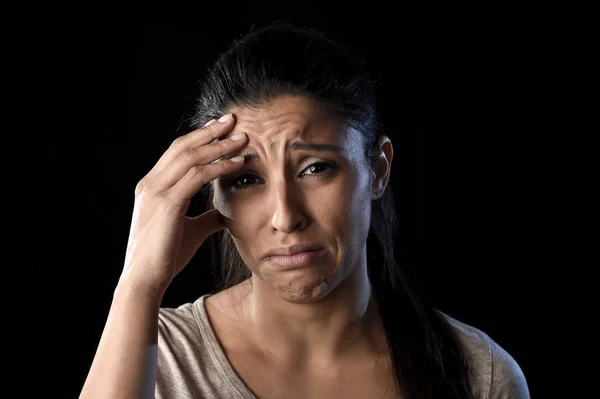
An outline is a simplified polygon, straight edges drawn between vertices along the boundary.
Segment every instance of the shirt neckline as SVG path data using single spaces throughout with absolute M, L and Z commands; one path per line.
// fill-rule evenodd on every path
M 205 299 L 212 294 L 204 294 L 195 302 L 194 311 L 194 315 L 205 344 L 212 358 L 215 359 L 215 365 L 221 375 L 229 382 L 231 386 L 237 393 L 241 399 L 258 399 L 250 390 L 233 368 L 218 340 L 208 317 L 205 306 Z

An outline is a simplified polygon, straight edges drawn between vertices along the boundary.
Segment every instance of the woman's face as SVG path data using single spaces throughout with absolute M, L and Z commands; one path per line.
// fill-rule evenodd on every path
M 320 299 L 338 285 L 349 272 L 364 266 L 361 254 L 365 249 L 370 220 L 371 204 L 371 172 L 364 155 L 364 143 L 360 133 L 316 112 L 315 104 L 303 97 L 282 97 L 261 108 L 231 108 L 238 122 L 229 136 L 245 131 L 249 144 L 239 152 L 231 155 L 246 155 L 246 164 L 238 171 L 214 181 L 214 205 L 224 216 L 226 226 L 231 234 L 241 256 L 254 275 L 279 296 L 293 302 L 308 302 Z M 297 244 L 307 244 L 322 249 L 308 267 L 281 270 L 266 254 L 272 250 Z M 328 146 L 322 149 L 306 147 L 307 143 Z

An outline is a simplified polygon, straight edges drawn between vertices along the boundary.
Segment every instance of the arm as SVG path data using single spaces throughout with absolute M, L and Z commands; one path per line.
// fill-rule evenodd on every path
M 248 143 L 245 135 L 239 140 L 228 139 L 212 142 L 232 130 L 234 118 L 229 114 L 217 123 L 209 124 L 175 140 L 148 174 L 136 185 L 134 207 L 123 272 L 113 296 L 113 300 L 105 327 L 96 353 L 80 395 L 80 399 L 101 398 L 152 398 L 154 394 L 157 368 L 158 316 L 163 295 L 173 279 L 188 263 L 208 236 L 225 228 L 223 218 L 217 209 L 212 209 L 198 216 L 190 217 L 185 215 L 192 198 L 202 187 L 219 177 L 239 169 L 243 164 L 244 157 L 221 158 L 244 147 Z
M 104 398 L 153 398 L 156 375 L 157 360 L 158 316 L 162 295 L 150 290 L 137 290 L 127 284 L 119 284 L 114 293 L 113 300 L 102 336 L 92 364 L 80 395 L 80 399 Z

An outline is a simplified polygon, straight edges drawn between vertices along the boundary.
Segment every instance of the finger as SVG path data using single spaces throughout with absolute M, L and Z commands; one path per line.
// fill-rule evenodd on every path
M 161 157 L 150 173 L 159 173 L 176 158 L 183 152 L 187 151 L 190 148 L 201 146 L 212 142 L 229 132 L 235 124 L 235 119 L 232 114 L 226 114 L 216 122 L 210 121 L 201 128 L 193 131 L 174 140 L 171 145 Z
M 218 232 L 226 227 L 221 214 L 217 209 L 212 209 L 196 217 L 186 217 L 185 224 L 186 222 L 185 228 L 190 231 L 191 234 L 184 235 L 195 241 L 194 246 L 195 250 L 212 234 Z
M 156 175 L 160 173 L 176 158 L 183 152 L 190 148 L 201 146 L 213 142 L 227 133 L 231 131 L 235 124 L 235 118 L 231 113 L 225 115 L 218 120 L 211 120 L 201 128 L 195 130 L 174 140 L 168 149 L 162 155 L 154 166 L 144 178 L 140 182 L 137 186 L 145 186 L 156 178 Z
M 217 162 L 204 165 L 197 165 L 193 167 L 175 184 L 168 190 L 168 196 L 180 200 L 190 200 L 204 185 L 209 183 L 219 177 L 236 171 L 244 164 L 243 157 L 239 156 L 229 159 L 224 159 Z
M 183 148 L 195 147 L 209 143 L 219 138 L 232 129 L 235 125 L 236 121 L 235 116 L 231 113 L 227 113 L 217 120 L 211 120 L 202 127 L 180 137 L 180 141 Z M 215 129 L 216 133 L 210 133 L 211 129 Z M 208 134 L 204 132 L 210 132 Z
M 231 138 L 211 144 L 205 145 L 195 148 L 191 148 L 183 152 L 168 165 L 164 168 L 163 172 L 157 175 L 154 181 L 150 182 L 153 192 L 161 192 L 170 188 L 186 175 L 193 168 L 211 163 L 229 154 L 242 149 L 246 145 L 247 141 L 246 135 L 242 134 L 239 140 L 235 140 Z

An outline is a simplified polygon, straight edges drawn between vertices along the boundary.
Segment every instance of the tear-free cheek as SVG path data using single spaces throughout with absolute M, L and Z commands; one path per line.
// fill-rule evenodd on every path
M 213 200 L 213 204 L 216 209 L 224 216 L 229 219 L 234 219 L 233 210 L 232 211 L 231 201 L 228 200 L 222 195 L 215 193 Z

